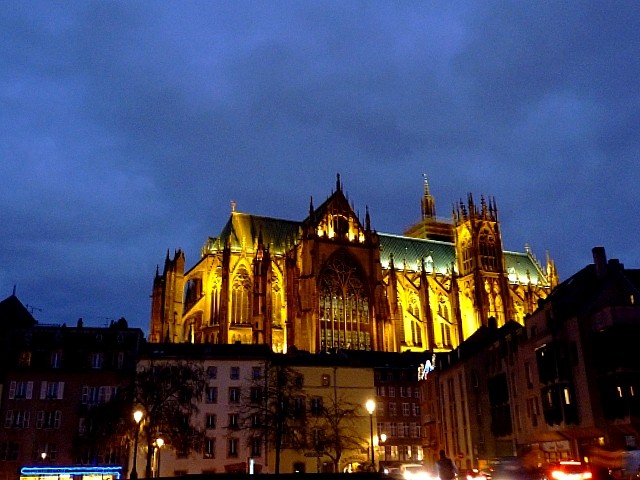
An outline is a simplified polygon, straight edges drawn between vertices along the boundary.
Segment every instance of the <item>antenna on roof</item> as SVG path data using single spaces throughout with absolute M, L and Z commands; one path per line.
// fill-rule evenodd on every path
M 30 315 L 34 313 L 34 311 L 42 312 L 42 309 L 28 304 L 25 304 L 25 308 L 29 311 Z

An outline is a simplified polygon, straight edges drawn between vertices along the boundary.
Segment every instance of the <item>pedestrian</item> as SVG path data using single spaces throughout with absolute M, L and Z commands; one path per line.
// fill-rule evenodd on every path
M 447 457 L 444 450 L 440 450 L 440 457 L 436 464 L 437 464 L 438 476 L 440 480 L 451 480 L 455 478 L 457 473 L 457 470 L 452 460 Z

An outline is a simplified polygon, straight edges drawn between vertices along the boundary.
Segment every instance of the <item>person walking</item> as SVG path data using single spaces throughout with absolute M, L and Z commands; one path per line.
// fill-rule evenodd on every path
M 436 464 L 437 464 L 438 476 L 440 480 L 451 480 L 455 478 L 457 473 L 457 470 L 452 460 L 447 457 L 444 450 L 440 450 L 440 457 Z

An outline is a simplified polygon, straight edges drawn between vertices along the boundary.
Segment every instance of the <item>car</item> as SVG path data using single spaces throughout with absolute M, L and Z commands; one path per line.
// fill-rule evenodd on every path
M 404 464 L 399 467 L 401 472 L 403 480 L 431 480 L 431 476 L 428 470 L 424 465 L 418 464 Z
M 545 480 L 592 480 L 592 473 L 589 466 L 579 461 L 568 460 L 566 461 L 562 461 L 548 465 L 545 470 L 545 474 L 544 476 Z
M 491 473 L 476 469 L 468 469 L 461 472 L 458 476 L 463 480 L 491 480 Z

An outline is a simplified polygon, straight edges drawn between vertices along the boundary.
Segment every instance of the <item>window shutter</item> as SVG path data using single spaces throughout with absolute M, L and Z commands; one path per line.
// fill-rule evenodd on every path
M 30 411 L 25 411 L 24 414 L 24 420 L 23 425 L 22 427 L 26 429 L 27 428 L 29 428 L 30 415 Z M 34 382 L 30 382 L 31 384 Z M 30 396 L 27 398 L 31 398 Z
M 32 399 L 34 382 L 32 381 L 28 381 L 27 384 L 26 399 Z
M 54 427 L 55 429 L 59 429 L 60 428 L 61 420 L 61 412 L 60 410 L 56 410 L 55 412 L 54 423 Z
M 58 394 L 57 398 L 61 400 L 63 399 L 64 389 L 64 383 L 66 382 L 60 381 L 58 384 Z
M 15 381 L 11 381 L 10 383 L 9 394 L 9 399 L 14 399 L 15 397 L 16 387 L 16 383 Z
M 40 396 L 40 400 L 42 400 L 46 398 L 47 388 L 47 381 L 42 381 L 41 384 Z

